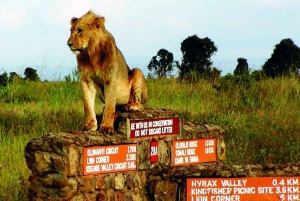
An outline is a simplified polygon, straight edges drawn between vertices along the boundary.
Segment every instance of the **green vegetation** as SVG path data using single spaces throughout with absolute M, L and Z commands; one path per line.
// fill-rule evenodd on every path
M 174 61 L 173 54 L 165 49 L 160 49 L 155 57 L 153 56 L 148 66 L 149 73 L 147 78 L 158 78 L 175 77 L 177 76 L 170 73 L 176 68 L 178 69 L 178 79 L 188 81 L 191 83 L 196 82 L 201 79 L 207 79 L 213 82 L 221 78 L 221 70 L 214 67 L 211 58 L 218 50 L 213 41 L 209 38 L 200 38 L 196 35 L 193 35 L 186 38 L 181 44 L 182 59 L 181 63 Z M 242 57 L 237 59 L 238 64 L 234 72 L 234 76 L 240 76 L 254 74 L 250 77 L 255 77 L 256 80 L 260 80 L 263 77 L 271 77 L 273 78 L 278 77 L 299 75 L 300 69 L 300 48 L 294 44 L 293 40 L 288 38 L 289 39 L 282 39 L 280 43 L 276 45 L 270 58 L 263 65 L 260 70 L 249 69 L 247 59 Z M 0 85 L 1 83 L 1 76 L 0 78 Z
M 206 37 L 202 39 L 197 36 L 196 34 L 185 39 L 181 44 L 182 57 L 182 61 L 180 65 L 178 65 L 179 74 L 179 78 L 181 79 L 189 80 L 190 82 L 194 82 L 199 80 L 201 76 L 209 74 L 212 72 L 217 73 L 219 76 L 220 72 L 218 72 L 216 68 L 213 71 L 212 66 L 213 62 L 211 60 L 211 56 L 218 50 L 214 43 L 210 38 Z M 208 77 L 213 77 L 216 75 L 212 74 Z
M 173 72 L 173 67 L 174 67 L 178 66 L 178 62 L 174 60 L 173 54 L 168 51 L 165 49 L 160 49 L 157 53 L 157 55 L 152 57 L 152 58 L 148 66 L 148 70 L 151 72 L 148 75 L 149 78 L 165 78 L 171 75 L 172 70 Z
M 279 44 L 275 45 L 275 47 L 271 56 L 265 63 L 262 67 L 263 72 L 269 77 L 273 77 L 271 78 L 289 75 L 298 73 L 300 69 L 299 67 L 300 65 L 300 48 L 294 44 L 293 40 L 289 39 L 283 39 Z
M 295 163 L 300 162 L 300 144 L 299 140 L 300 126 L 300 85 L 299 78 L 285 77 L 257 81 L 252 77 L 246 75 L 242 76 L 226 75 L 212 84 L 208 81 L 201 80 L 195 83 L 179 82 L 175 79 L 148 79 L 150 98 L 147 107 L 155 108 L 160 107 L 175 109 L 180 111 L 184 120 L 221 125 L 226 131 L 227 155 L 226 164 L 288 163 Z M 14 79 L 4 87 L 0 87 L 0 141 L 1 145 L 0 154 L 0 200 L 26 200 L 29 183 L 27 179 L 30 173 L 25 163 L 24 148 L 27 142 L 34 138 L 50 133 L 68 132 L 74 130 L 80 130 L 84 117 L 79 84 L 73 81 L 65 82 L 35 82 L 19 79 Z M 96 110 L 100 113 L 103 105 L 98 101 Z

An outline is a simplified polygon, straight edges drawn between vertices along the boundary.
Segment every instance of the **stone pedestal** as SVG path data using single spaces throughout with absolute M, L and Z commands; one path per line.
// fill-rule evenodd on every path
M 177 117 L 179 113 L 173 110 L 155 109 L 147 109 L 143 112 L 123 113 L 117 113 L 115 123 L 115 129 L 116 131 L 114 135 L 104 135 L 98 132 L 83 132 L 75 131 L 71 133 L 67 133 L 49 134 L 41 138 L 34 139 L 29 142 L 25 149 L 25 154 L 27 165 L 32 172 L 29 178 L 30 183 L 29 196 L 29 200 L 72 200 L 76 201 L 91 200 L 105 200 L 110 201 L 121 200 L 145 201 L 156 200 L 167 201 L 182 200 L 186 200 L 185 183 L 187 177 L 211 176 L 224 175 L 224 171 L 218 167 L 225 160 L 225 156 L 226 151 L 224 139 L 224 130 L 220 127 L 215 125 L 186 122 L 180 122 L 180 132 L 176 135 L 168 135 L 129 139 L 128 134 L 130 122 L 134 120 L 154 118 Z M 83 152 L 85 147 L 129 144 L 131 143 L 136 144 L 136 159 L 137 167 L 136 171 L 118 172 L 114 172 L 105 174 L 83 175 Z M 206 163 L 177 166 L 172 165 L 172 141 L 177 140 L 202 139 L 205 138 L 216 138 L 216 161 Z M 154 141 L 158 143 L 158 162 L 150 163 L 150 142 Z

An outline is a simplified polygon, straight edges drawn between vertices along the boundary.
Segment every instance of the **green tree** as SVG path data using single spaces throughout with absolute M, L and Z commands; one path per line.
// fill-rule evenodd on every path
M 191 81 L 196 81 L 199 79 L 200 75 L 204 74 L 212 65 L 211 57 L 216 51 L 217 53 L 217 48 L 212 40 L 207 37 L 202 39 L 197 36 L 196 34 L 185 39 L 181 44 L 181 49 L 183 56 L 181 65 L 178 65 L 180 79 L 188 78 Z
M 263 80 L 265 77 L 265 75 L 263 71 L 261 70 L 253 70 L 255 71 L 251 72 L 251 76 L 254 80 L 259 81 Z
M 4 88 L 7 84 L 8 80 L 8 76 L 7 72 L 5 72 L 1 75 L 0 76 L 0 86 L 4 86 Z
M 167 77 L 173 70 L 174 65 L 178 64 L 177 63 L 174 59 L 173 54 L 165 49 L 160 49 L 157 53 L 157 55 L 152 57 L 152 58 L 148 66 L 148 68 L 150 72 L 148 77 L 152 77 L 163 78 Z
M 300 68 L 300 48 L 294 44 L 294 42 L 290 39 L 283 39 L 280 43 L 276 45 L 272 55 L 271 54 L 271 58 L 267 60 L 265 64 L 263 66 L 263 72 L 264 72 L 266 76 L 274 78 L 278 76 L 281 76 L 290 75 L 294 73 L 298 73 L 298 72 Z
M 25 69 L 24 76 L 25 74 L 25 79 L 27 79 L 31 81 L 36 81 L 40 80 L 39 76 L 37 74 L 35 69 L 28 67 Z
M 218 70 L 218 69 L 214 67 L 211 67 L 209 68 L 205 71 L 203 75 L 205 76 L 203 77 L 209 80 L 209 81 L 213 83 L 217 81 L 221 76 L 221 70 Z
M 15 72 L 10 72 L 10 76 L 9 77 L 10 81 L 13 79 L 21 79 L 21 76 L 19 75 Z
M 238 64 L 235 70 L 234 69 L 234 74 L 235 76 L 244 75 L 249 75 L 249 70 L 248 66 L 247 59 L 243 58 L 238 58 L 237 60 Z

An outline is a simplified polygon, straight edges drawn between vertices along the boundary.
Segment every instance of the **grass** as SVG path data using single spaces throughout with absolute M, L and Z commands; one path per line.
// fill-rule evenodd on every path
M 300 143 L 299 139 L 300 127 L 300 81 L 296 78 L 279 78 L 275 79 L 268 79 L 251 83 L 248 87 L 232 84 L 224 90 L 220 90 L 220 87 L 215 87 L 207 81 L 200 81 L 194 84 L 180 83 L 174 79 L 148 80 L 150 98 L 146 106 L 154 108 L 161 107 L 174 109 L 180 111 L 184 120 L 188 120 L 219 125 L 226 130 L 227 164 L 287 163 L 295 163 L 300 162 Z M 67 132 L 73 130 L 80 130 L 83 120 L 83 109 L 79 84 L 71 82 L 32 82 L 16 80 L 6 87 L 0 87 L 0 141 L 1 145 L 0 154 L 0 200 L 27 200 L 27 191 L 29 184 L 27 180 L 30 173 L 25 163 L 24 150 L 26 143 L 32 139 L 50 133 Z M 102 105 L 98 100 L 96 111 L 101 112 Z

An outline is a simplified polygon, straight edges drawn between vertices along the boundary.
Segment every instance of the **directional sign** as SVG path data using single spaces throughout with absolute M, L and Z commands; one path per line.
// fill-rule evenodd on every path
M 136 163 L 136 144 L 127 144 L 123 145 L 102 146 L 88 147 L 84 148 L 84 154 L 83 161 L 84 159 L 83 168 L 84 175 L 98 174 L 101 173 L 115 172 L 133 170 L 137 170 Z
M 214 138 L 207 138 L 205 139 L 183 140 L 181 140 L 173 141 L 172 148 L 172 165 L 175 166 L 180 166 L 190 164 L 197 164 L 205 162 L 212 162 L 216 161 L 216 139 Z
M 300 177 L 260 177 L 256 178 L 213 178 L 209 179 L 195 178 L 187 178 L 187 201 L 219 201 L 223 200 L 238 201 L 265 201 L 269 200 L 276 201 L 291 201 L 300 200 Z

